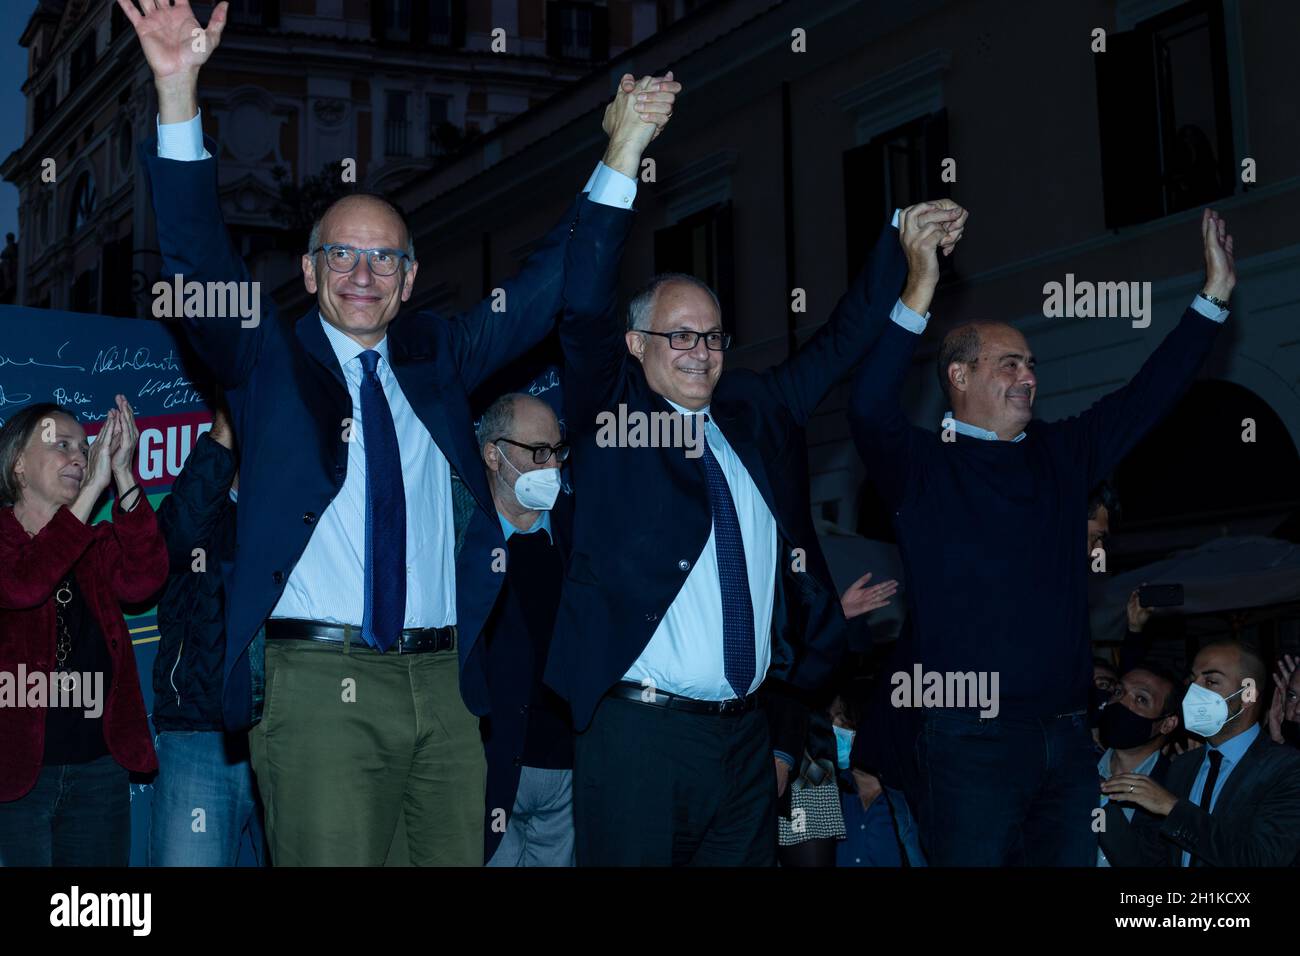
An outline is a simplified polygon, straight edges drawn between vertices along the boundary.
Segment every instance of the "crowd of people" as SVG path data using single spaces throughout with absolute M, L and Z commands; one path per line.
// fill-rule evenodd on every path
M 762 372 L 723 366 L 731 340 L 715 291 L 692 275 L 658 274 L 620 310 L 618 284 L 643 151 L 669 122 L 682 84 L 671 74 L 623 78 L 603 117 L 608 146 L 585 188 L 512 279 L 479 306 L 452 318 L 406 310 L 419 270 L 408 222 L 382 197 L 356 192 L 330 205 L 311 230 L 301 272 L 316 305 L 292 323 L 264 301 L 260 320 L 187 315 L 181 329 L 218 388 L 215 417 L 156 515 L 133 477 L 138 430 L 122 395 L 92 445 L 70 409 L 34 404 L 0 429 L 0 672 L 49 672 L 58 684 L 104 678 L 103 709 L 0 706 L 0 865 L 126 865 L 129 853 L 128 773 L 156 773 L 147 856 L 153 865 L 233 865 L 245 840 L 271 865 L 656 866 L 1168 866 L 1285 865 L 1300 861 L 1300 668 L 1285 656 L 1272 676 L 1257 650 L 1235 639 L 1207 643 L 1182 676 L 1153 663 L 1143 639 L 1147 611 L 1135 597 L 1120 662 L 1093 658 L 1086 584 L 1117 507 L 1105 478 L 1182 397 L 1226 320 L 1236 279 L 1231 235 L 1211 209 L 1200 220 L 1206 284 L 1132 381 L 1066 421 L 1035 420 L 1036 358 L 1022 333 L 1006 322 L 963 323 L 943 336 L 936 370 L 950 410 L 933 430 L 909 422 L 900 397 L 939 282 L 940 262 L 962 242 L 969 212 L 946 198 L 898 210 L 826 323 L 783 362 Z M 202 282 L 250 281 L 222 220 L 214 141 L 205 141 L 197 104 L 198 72 L 220 43 L 225 5 L 202 28 L 187 6 L 120 3 L 138 36 L 159 96 L 158 135 L 144 158 L 166 272 Z M 848 419 L 868 476 L 893 514 L 904 578 L 836 588 L 812 523 L 805 432 L 818 405 L 839 382 L 852 382 Z M 847 625 L 902 595 L 907 626 L 872 685 L 846 667 Z M 521 390 L 483 396 L 495 376 L 554 334 L 563 356 L 559 407 Z M 151 734 L 121 607 L 159 600 Z M 676 443 L 608 432 L 614 421 L 677 422 Z M 110 484 L 117 490 L 111 522 L 89 523 Z M 897 693 L 912 673 L 926 688 Z

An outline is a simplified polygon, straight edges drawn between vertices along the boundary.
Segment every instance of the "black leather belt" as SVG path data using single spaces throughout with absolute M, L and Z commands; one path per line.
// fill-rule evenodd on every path
M 753 710 L 760 705 L 757 693 L 745 697 L 718 701 L 689 698 L 660 691 L 633 682 L 621 682 L 609 690 L 605 696 L 636 701 L 650 705 L 697 713 L 726 716 L 739 715 Z
M 329 624 L 306 620 L 281 618 L 267 620 L 265 631 L 267 639 L 307 640 L 340 645 L 350 641 L 350 649 L 374 650 L 363 638 L 359 627 Z M 455 649 L 456 625 L 436 628 L 413 628 L 403 630 L 389 650 L 398 654 L 426 653 Z

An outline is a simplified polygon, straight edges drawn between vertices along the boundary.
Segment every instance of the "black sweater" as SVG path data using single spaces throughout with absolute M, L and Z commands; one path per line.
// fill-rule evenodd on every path
M 1032 421 L 1021 442 L 990 441 L 958 435 L 952 443 L 907 422 L 898 398 L 920 337 L 891 322 L 858 373 L 849 410 L 853 433 L 871 479 L 892 509 L 902 557 L 917 660 L 927 672 L 997 672 L 1001 715 L 1040 717 L 1086 709 L 1092 677 L 1087 608 L 1086 508 L 1089 492 L 1180 399 L 1211 347 L 1220 325 L 1190 308 L 1129 384 L 1107 395 L 1079 416 L 1051 423 Z

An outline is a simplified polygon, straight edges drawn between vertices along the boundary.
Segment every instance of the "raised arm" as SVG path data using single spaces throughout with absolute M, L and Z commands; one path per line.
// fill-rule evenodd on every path
M 591 427 L 596 414 L 619 388 L 629 356 L 625 340 L 625 325 L 618 313 L 618 280 L 623 251 L 632 224 L 629 216 L 617 216 L 610 210 L 592 208 L 575 229 L 566 254 L 564 302 L 559 334 L 565 360 L 565 407 L 569 428 Z M 605 112 L 604 128 L 610 139 L 604 163 L 628 175 L 634 175 L 645 147 L 657 136 L 662 125 L 639 113 L 637 97 L 653 95 L 651 78 L 644 78 L 633 87 L 627 75 Z
M 604 128 L 609 138 L 608 148 L 580 197 L 532 254 L 519 274 L 456 321 L 460 328 L 458 355 L 462 378 L 471 388 L 545 338 L 552 330 L 566 300 L 589 300 L 592 284 L 600 280 L 591 273 L 611 260 L 602 255 L 600 264 L 591 259 L 600 253 L 596 247 L 615 234 L 623 236 L 630 227 L 637 177 L 644 149 L 669 121 L 677 93 L 683 88 L 670 71 L 663 77 L 644 76 L 636 82 L 630 74 L 623 76 L 619 90 L 605 112 Z M 617 271 L 618 259 L 614 258 L 611 267 Z
M 1089 488 L 1108 476 L 1145 434 L 1174 408 L 1191 384 L 1207 356 L 1228 314 L 1226 305 L 1236 283 L 1233 238 L 1227 234 L 1225 222 L 1209 208 L 1203 214 L 1201 228 L 1207 278 L 1203 290 L 1184 313 L 1177 326 L 1152 353 L 1129 384 L 1105 396 L 1078 417 L 1060 424 L 1071 431 L 1087 475 Z
M 835 307 L 826 323 L 800 348 L 784 361 L 767 371 L 766 375 L 799 426 L 804 426 L 832 388 L 839 384 L 861 360 L 884 329 L 906 273 L 906 261 L 899 240 L 899 232 L 889 223 L 882 230 L 866 264 L 854 279 Z
M 916 348 L 929 316 L 928 312 L 939 277 L 938 252 L 948 255 L 959 238 L 969 214 L 949 201 L 933 204 L 925 203 L 903 210 L 899 216 L 899 242 L 907 262 L 907 280 L 900 297 L 894 301 L 887 324 L 855 376 L 848 412 L 855 443 L 871 478 L 885 499 L 895 506 L 900 505 L 909 486 L 908 475 L 917 430 L 910 424 L 902 408 L 900 394 Z
M 206 29 L 202 28 L 186 0 L 177 0 L 174 6 L 143 0 L 143 14 L 132 0 L 117 0 L 133 26 L 154 79 L 159 104 L 157 144 L 151 136 L 141 149 L 156 219 L 159 244 L 164 264 L 161 281 L 173 286 L 177 274 L 183 283 L 198 282 L 220 290 L 223 303 L 256 302 L 252 315 L 241 315 L 229 307 L 222 316 L 188 315 L 174 302 L 191 343 L 222 386 L 232 388 L 246 380 L 256 359 L 266 324 L 274 317 L 270 299 L 255 291 L 250 299 L 240 293 L 251 280 L 248 269 L 233 247 L 221 213 L 216 161 L 204 147 L 197 106 L 198 73 L 218 45 L 226 22 L 227 3 L 217 4 Z

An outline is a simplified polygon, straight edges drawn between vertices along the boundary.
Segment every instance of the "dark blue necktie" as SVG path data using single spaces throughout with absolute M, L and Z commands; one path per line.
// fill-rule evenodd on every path
M 727 680 L 738 697 L 747 696 L 756 671 L 754 618 L 741 530 L 734 503 L 722 469 L 706 441 L 703 455 L 708 485 L 722 600 L 724 671 Z
M 406 602 L 405 499 L 398 441 L 390 408 L 377 374 L 378 351 L 368 350 L 359 353 L 363 369 L 360 392 L 366 475 L 366 490 L 363 637 L 368 644 L 383 652 L 390 648 L 403 628 Z

